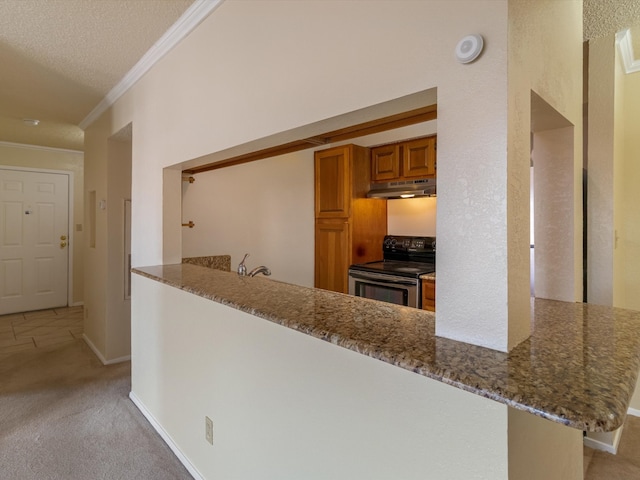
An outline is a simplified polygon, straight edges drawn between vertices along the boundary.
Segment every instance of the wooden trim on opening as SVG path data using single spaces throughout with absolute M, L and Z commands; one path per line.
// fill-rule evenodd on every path
M 437 115 L 437 104 L 429 106 L 351 126 L 329 132 L 306 139 L 299 140 L 249 153 L 188 169 L 183 170 L 183 174 L 190 175 L 227 167 L 303 150 L 317 146 L 341 141 L 403 127 L 436 119 Z

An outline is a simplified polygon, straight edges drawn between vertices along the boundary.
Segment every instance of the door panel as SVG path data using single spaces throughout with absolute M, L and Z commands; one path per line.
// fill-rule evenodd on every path
M 55 225 L 55 218 L 56 206 L 51 203 L 38 203 L 36 207 L 36 212 L 37 226 L 36 230 L 37 236 L 36 244 L 39 246 L 51 246 L 56 242 Z
M 50 257 L 35 258 L 36 272 L 36 288 L 35 292 L 37 295 L 50 294 L 55 290 L 55 258 Z
M 23 283 L 22 272 L 23 274 L 23 263 L 21 259 L 9 259 L 2 261 L 2 266 L 0 267 L 3 274 L 2 282 L 6 287 L 2 296 L 3 299 L 12 297 L 21 296 L 24 294 L 22 289 Z
M 0 314 L 52 308 L 67 305 L 68 273 L 68 213 L 69 175 L 62 174 L 0 169 Z
M 19 246 L 22 242 L 22 235 L 23 227 L 22 222 L 23 208 L 23 204 L 19 202 L 5 202 L 3 206 L 4 213 L 3 218 L 4 222 L 2 240 L 2 246 Z

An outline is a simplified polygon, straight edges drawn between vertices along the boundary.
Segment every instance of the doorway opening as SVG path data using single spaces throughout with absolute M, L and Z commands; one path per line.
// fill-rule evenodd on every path
M 582 240 L 576 234 L 576 215 L 581 214 L 581 210 L 576 208 L 576 187 L 574 160 L 574 126 L 539 95 L 531 91 L 531 169 L 533 178 L 532 185 L 532 260 L 532 292 L 536 297 L 571 302 L 575 301 L 577 291 L 582 292 L 582 277 L 576 274 L 576 253 Z

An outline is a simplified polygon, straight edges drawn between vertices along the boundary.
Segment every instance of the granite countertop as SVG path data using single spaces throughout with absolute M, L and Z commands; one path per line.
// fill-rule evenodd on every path
M 534 329 L 531 337 L 507 353 L 435 336 L 435 315 L 429 312 L 321 290 L 292 285 L 258 277 L 252 278 L 192 265 L 183 264 L 136 268 L 135 273 L 232 307 L 419 374 L 574 428 L 590 431 L 611 431 L 622 425 L 635 385 L 640 365 L 640 312 L 579 303 L 571 303 L 537 299 L 532 302 Z
M 182 259 L 182 263 L 198 265 L 205 267 L 210 268 L 221 270 L 229 272 L 231 264 L 231 255 L 216 255 L 214 256 L 186 257 Z

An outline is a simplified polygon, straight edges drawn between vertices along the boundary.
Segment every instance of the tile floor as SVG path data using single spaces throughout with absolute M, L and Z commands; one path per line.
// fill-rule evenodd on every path
M 0 316 L 0 358 L 18 351 L 30 350 L 40 347 L 59 345 L 70 342 L 82 337 L 83 331 L 83 307 L 67 307 L 5 315 Z

